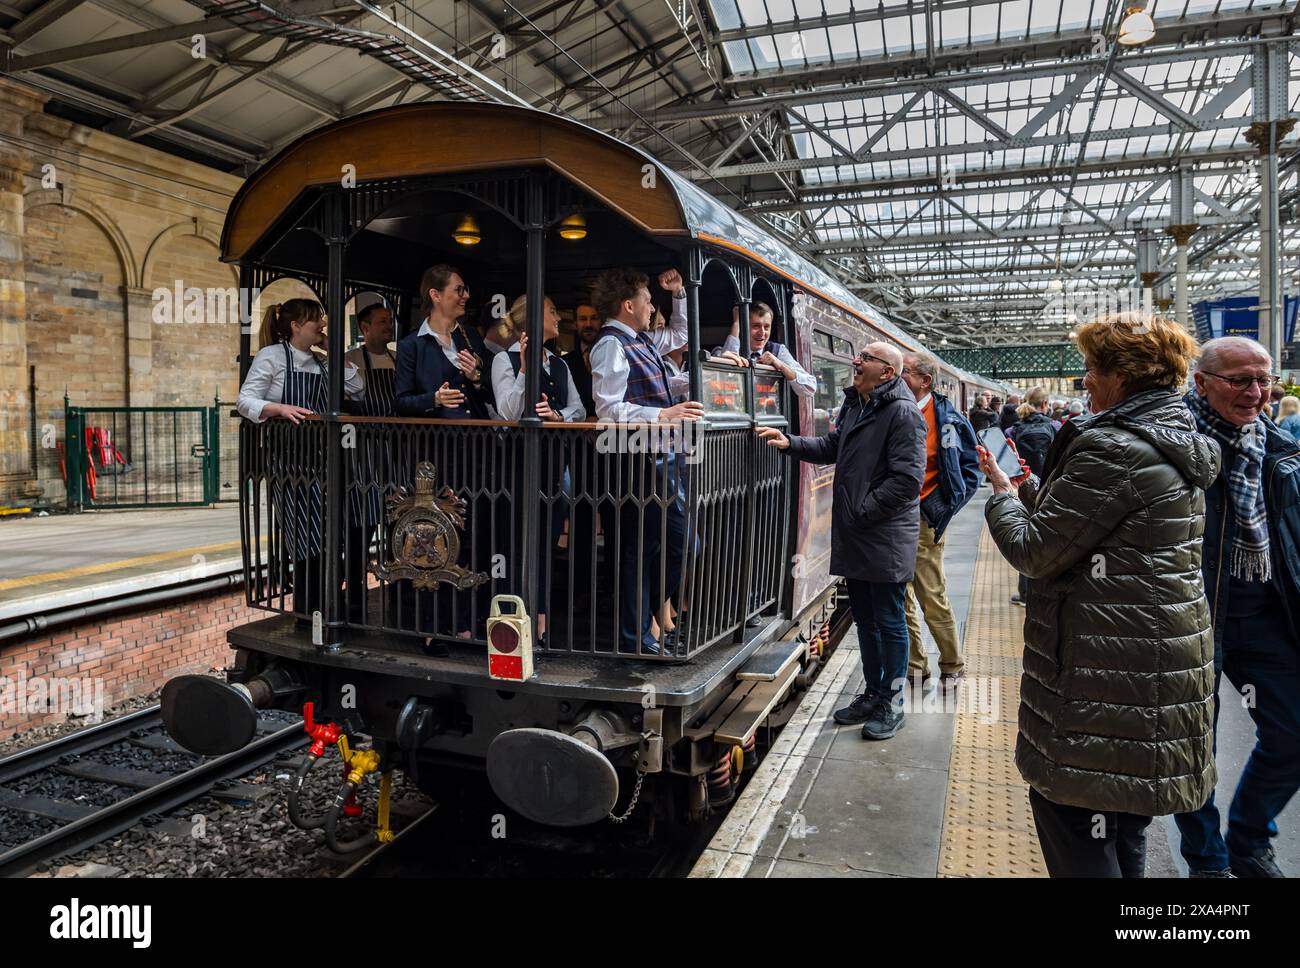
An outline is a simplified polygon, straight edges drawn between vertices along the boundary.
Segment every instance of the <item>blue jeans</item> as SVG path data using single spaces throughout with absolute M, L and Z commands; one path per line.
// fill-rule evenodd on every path
M 1275 821 L 1300 786 L 1300 647 L 1268 612 L 1226 620 L 1223 641 L 1223 671 L 1237 690 L 1254 689 L 1254 703 L 1247 708 L 1256 726 L 1256 744 L 1247 761 L 1230 806 L 1227 840 L 1220 834 L 1220 816 L 1213 794 L 1199 810 L 1174 816 L 1181 835 L 1181 852 L 1192 870 L 1220 870 L 1228 867 L 1229 853 L 1247 857 L 1263 851 L 1278 833 Z M 1219 678 L 1216 674 L 1216 752 Z
M 896 702 L 901 699 L 901 690 L 906 681 L 909 646 L 909 637 L 905 616 L 906 582 L 874 582 L 846 579 L 849 601 L 856 626 L 862 662 L 866 694 Z

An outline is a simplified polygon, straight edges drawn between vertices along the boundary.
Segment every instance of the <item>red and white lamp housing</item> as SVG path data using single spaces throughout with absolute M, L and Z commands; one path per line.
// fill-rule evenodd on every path
M 520 682 L 530 679 L 534 672 L 531 624 L 522 599 L 513 595 L 498 595 L 493 597 L 489 616 L 487 620 L 488 668 L 490 678 Z M 510 611 L 502 610 L 505 605 Z

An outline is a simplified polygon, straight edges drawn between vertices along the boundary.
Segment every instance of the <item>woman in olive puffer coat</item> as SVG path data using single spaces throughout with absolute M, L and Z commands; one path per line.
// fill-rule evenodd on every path
M 1053 442 L 1032 510 L 1020 502 L 1006 476 L 981 452 L 982 465 L 995 491 L 984 512 L 993 539 L 1014 569 L 1030 577 L 1016 762 L 1027 783 L 1042 850 L 1052 876 L 1143 876 L 1146 828 L 1152 817 L 1199 808 L 1215 786 L 1212 740 L 1213 635 L 1200 569 L 1205 489 L 1215 480 L 1221 460 L 1217 444 L 1200 434 L 1178 394 L 1197 346 L 1180 326 L 1148 316 L 1124 313 L 1089 323 L 1078 330 L 1095 417 L 1066 423 Z

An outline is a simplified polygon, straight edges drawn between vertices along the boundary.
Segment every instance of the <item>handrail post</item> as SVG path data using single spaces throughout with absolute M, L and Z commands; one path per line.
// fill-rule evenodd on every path
M 747 477 L 743 515 L 743 528 L 744 542 L 742 551 L 741 584 L 739 594 L 738 626 L 734 636 L 735 643 L 743 642 L 753 594 L 754 554 L 756 511 L 755 485 L 757 470 L 757 435 L 751 431 L 756 425 L 756 387 L 754 366 L 752 362 L 745 369 L 746 390 L 745 395 L 747 413 L 751 430 L 744 447 L 749 470 Z M 740 356 L 748 361 L 752 348 L 750 329 L 750 309 L 752 301 L 753 274 L 746 265 L 736 269 L 736 281 L 740 288 L 738 333 Z
M 316 644 L 328 649 L 338 648 L 342 640 L 342 617 L 340 605 L 340 557 L 342 553 L 346 496 L 343 492 L 343 462 L 341 424 L 343 392 L 344 322 L 344 265 L 346 240 L 339 234 L 328 240 L 329 272 L 327 291 L 328 339 L 328 413 L 325 418 L 326 456 L 326 485 L 324 490 L 325 532 L 324 586 L 321 601 L 323 625 L 322 641 Z
M 688 326 L 688 351 L 691 364 L 688 369 L 690 400 L 703 401 L 702 348 L 700 344 L 700 319 L 699 298 L 702 278 L 703 255 L 699 246 L 692 246 L 688 251 L 685 277 L 686 307 Z
M 691 455 L 695 470 L 686 474 L 686 539 L 683 544 L 682 589 L 692 589 L 692 596 L 698 596 L 701 585 L 698 579 L 700 556 L 696 552 L 699 530 L 700 478 L 704 470 L 709 424 L 707 411 L 701 420 L 683 433 L 684 439 L 689 432 L 697 452 Z M 685 279 L 689 364 L 689 400 L 700 402 L 704 401 L 703 350 L 700 344 L 700 309 L 699 300 L 704 260 L 702 249 L 697 245 L 688 249 Z M 706 633 L 699 620 L 687 624 L 687 635 L 696 641 L 687 641 L 684 655 L 691 656 Z M 697 615 L 703 613 L 703 607 L 697 605 Z
M 521 476 L 524 493 L 517 498 L 521 501 L 519 560 L 511 563 L 526 611 L 533 625 L 534 642 L 537 638 L 536 622 L 539 593 L 536 563 L 539 557 L 538 534 L 541 507 L 540 494 L 540 440 L 543 422 L 536 412 L 540 389 L 540 373 L 543 357 L 545 297 L 545 184 L 536 175 L 528 181 L 526 243 L 527 249 L 526 282 L 527 319 L 525 324 L 528 341 L 525 362 L 525 399 L 527 405 L 520 421 L 523 434 L 523 464 Z

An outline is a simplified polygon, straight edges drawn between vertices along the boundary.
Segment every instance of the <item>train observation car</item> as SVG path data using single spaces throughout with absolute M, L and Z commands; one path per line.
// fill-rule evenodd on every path
M 430 102 L 381 110 L 327 125 L 290 145 L 248 179 L 231 204 L 222 236 L 223 259 L 236 264 L 248 291 L 288 277 L 310 287 L 328 312 L 328 410 L 296 424 L 280 419 L 241 425 L 241 521 L 247 601 L 268 616 L 229 632 L 235 659 L 225 678 L 178 676 L 163 690 L 164 719 L 173 738 L 198 753 L 226 753 L 252 740 L 260 706 L 301 711 L 315 742 L 309 764 L 345 736 L 371 737 L 373 749 L 352 756 L 351 784 L 399 769 L 436 793 L 456 784 L 457 768 L 483 768 L 504 803 L 535 821 L 572 827 L 628 815 L 699 819 L 730 797 L 761 728 L 783 723 L 823 662 L 838 584 L 828 573 L 832 468 L 790 462 L 757 440 L 756 424 L 823 434 L 833 421 L 862 345 L 882 338 L 909 350 L 921 345 L 778 240 L 642 152 L 594 129 L 546 113 L 488 103 Z M 463 328 L 498 317 L 521 294 L 528 294 L 525 400 L 538 401 L 545 294 L 565 309 L 587 299 L 592 278 L 607 267 L 627 266 L 645 273 L 665 317 L 671 300 L 655 283 L 661 271 L 676 267 L 685 283 L 690 395 L 705 404 L 705 420 L 690 427 L 542 421 L 528 407 L 520 421 L 353 415 L 343 401 L 344 309 L 357 294 L 375 293 L 391 306 L 401 337 L 421 326 L 419 279 L 440 262 L 456 265 L 471 298 Z M 768 367 L 735 368 L 707 357 L 730 332 L 733 307 L 760 300 L 774 309 L 773 333 L 819 381 L 814 397 L 797 396 Z M 939 386 L 964 410 L 986 382 L 944 364 Z M 248 325 L 240 347 L 244 373 L 256 348 Z M 750 335 L 741 325 L 740 354 L 748 355 Z

